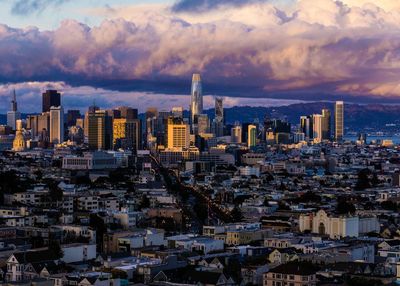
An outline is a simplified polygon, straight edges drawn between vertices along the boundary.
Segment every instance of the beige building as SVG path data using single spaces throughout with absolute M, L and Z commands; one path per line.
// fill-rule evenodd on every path
M 292 262 L 285 264 L 283 264 L 275 268 L 264 274 L 264 278 L 263 285 L 266 286 L 315 286 L 317 281 L 316 276 L 316 269 L 312 265 L 312 264 L 296 262 Z
M 188 125 L 184 123 L 176 123 L 170 122 L 168 123 L 168 127 L 167 136 L 168 134 L 167 147 L 169 149 L 180 149 L 185 148 L 185 149 L 189 148 L 190 144 L 190 134 L 189 125 Z
M 228 230 L 226 233 L 226 244 L 231 245 L 241 245 L 250 243 L 250 242 L 259 240 L 263 239 L 263 231 L 261 230 L 251 230 L 241 229 L 239 230 Z

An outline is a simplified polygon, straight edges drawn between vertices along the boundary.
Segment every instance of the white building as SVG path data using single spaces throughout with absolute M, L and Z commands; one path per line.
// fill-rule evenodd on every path
M 72 170 L 93 170 L 112 169 L 116 169 L 118 166 L 116 158 L 111 154 L 99 151 L 89 153 L 85 153 L 83 157 L 73 155 L 69 155 L 64 157 L 62 163 L 62 168 Z
M 299 227 L 301 232 L 308 230 L 313 233 L 324 234 L 328 235 L 332 238 L 353 237 L 359 237 L 359 216 L 331 216 L 327 214 L 324 210 L 319 210 L 316 214 L 312 214 L 300 215 L 299 220 Z
M 50 142 L 53 144 L 60 144 L 64 142 L 64 111 L 62 106 L 57 106 L 59 107 L 51 107 L 50 110 Z
M 62 245 L 61 247 L 63 252 L 63 256 L 61 259 L 63 262 L 68 263 L 80 262 L 95 259 L 97 255 L 96 249 L 96 245 L 95 243 L 91 244 L 82 244 L 76 243 L 78 244 L 74 244 Z

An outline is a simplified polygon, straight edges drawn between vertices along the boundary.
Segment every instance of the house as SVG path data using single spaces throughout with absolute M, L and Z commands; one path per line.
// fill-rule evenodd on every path
M 311 286 L 315 286 L 317 282 L 316 275 L 317 269 L 311 264 L 307 263 L 289 262 L 289 263 L 281 265 L 272 269 L 268 272 L 264 274 L 263 286 L 283 286 L 285 285 L 290 286 L 303 286 L 307 285 Z
M 276 249 L 271 252 L 268 256 L 268 260 L 273 264 L 277 265 L 286 263 L 292 261 L 298 260 L 299 256 L 295 248 L 286 248 L 284 249 Z
M 7 267 L 6 280 L 9 281 L 15 281 L 30 280 L 37 277 L 40 277 L 40 273 L 46 268 L 47 273 L 48 271 L 46 267 L 53 267 L 59 259 L 55 253 L 46 249 L 47 250 L 31 251 L 21 252 L 17 252 L 13 254 L 7 259 L 6 263 Z
M 210 271 L 199 271 L 192 269 L 188 269 L 184 268 L 184 269 L 171 270 L 161 271 L 154 276 L 153 282 L 158 284 L 165 283 L 170 284 L 201 285 L 205 285 L 230 286 L 237 285 L 234 280 L 230 277 L 228 277 L 224 274 Z

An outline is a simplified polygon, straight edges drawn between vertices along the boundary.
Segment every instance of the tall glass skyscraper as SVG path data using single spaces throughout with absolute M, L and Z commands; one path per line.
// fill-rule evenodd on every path
M 203 113 L 203 104 L 202 89 L 201 78 L 200 74 L 193 74 L 192 82 L 191 99 L 190 111 L 191 113 L 191 124 L 193 125 L 195 121 L 195 117 Z
M 337 101 L 335 105 L 335 139 L 336 141 L 340 141 L 343 139 L 344 131 L 344 105 L 343 101 Z
M 18 112 L 16 97 L 16 93 L 14 89 L 13 94 L 13 95 L 11 103 L 11 110 L 7 112 L 7 125 L 13 129 L 11 130 L 16 130 L 16 121 L 20 119 L 21 119 L 21 115 L 19 111 Z

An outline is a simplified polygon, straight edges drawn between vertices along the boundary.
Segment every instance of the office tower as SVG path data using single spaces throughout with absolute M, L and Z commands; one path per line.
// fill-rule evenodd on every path
M 313 121 L 312 116 L 301 116 L 300 119 L 300 131 L 305 134 L 305 138 L 306 140 L 310 140 L 313 139 Z
M 209 133 L 209 120 L 207 114 L 199 114 L 195 116 L 195 124 L 194 134 L 198 135 L 200 134 Z
M 147 109 L 145 114 L 146 122 L 146 131 L 145 133 L 146 137 L 152 136 L 156 136 L 155 135 L 154 129 L 155 130 L 156 119 L 158 116 L 158 112 L 157 108 L 153 107 L 151 107 Z
M 158 115 L 155 121 L 154 132 L 157 142 L 158 145 L 167 145 L 167 127 L 169 119 L 172 115 L 171 111 L 166 110 L 158 111 Z M 180 122 L 181 122 L 180 118 L 176 119 Z
M 93 113 L 88 113 L 88 138 L 89 148 L 92 150 L 108 150 L 112 149 L 113 138 L 112 129 L 112 119 L 105 110 L 98 110 Z
M 183 119 L 183 107 L 173 107 L 172 109 L 172 113 L 175 118 L 179 118 Z
M 16 130 L 16 121 L 21 119 L 21 115 L 17 108 L 16 93 L 14 89 L 13 94 L 13 96 L 11 102 L 10 111 L 7 112 L 7 125 L 13 129 L 11 130 Z
M 67 113 L 67 127 L 75 126 L 76 124 L 77 119 L 81 118 L 81 115 L 79 110 L 68 110 Z
M 176 120 L 172 117 L 168 119 L 167 136 L 167 148 L 170 149 L 176 149 L 189 148 L 190 144 L 190 132 L 189 127 L 187 124 L 180 120 Z
M 344 130 L 344 105 L 343 101 L 336 101 L 335 106 L 335 139 L 336 141 L 340 141 L 343 140 Z
M 222 137 L 224 134 L 224 118 L 223 99 L 221 98 L 216 98 L 215 101 L 215 118 L 213 124 L 213 132 L 216 137 Z
M 49 112 L 52 106 L 57 107 L 61 105 L 61 94 L 59 93 L 55 90 L 48 90 L 42 94 L 42 112 Z
M 26 143 L 22 132 L 22 119 L 21 121 L 20 119 L 16 121 L 16 133 L 15 137 L 13 141 L 13 151 L 20 152 L 20 151 L 24 151 L 26 147 Z
M 331 138 L 331 113 L 329 109 L 322 109 L 322 139 L 325 140 L 330 140 Z
M 64 142 L 64 113 L 63 108 L 62 106 L 54 107 L 52 106 L 50 109 L 50 143 L 56 145 L 56 144 L 60 144 Z
M 322 115 L 318 114 L 314 114 L 312 117 L 313 123 L 313 136 L 314 142 L 318 143 L 322 141 Z
M 106 111 L 108 116 L 109 116 L 114 119 L 114 118 L 116 119 L 121 118 L 121 111 L 117 109 L 107 109 Z
M 118 107 L 118 109 L 120 112 L 120 117 L 129 120 L 133 120 L 138 119 L 138 110 L 130 107 L 124 106 L 120 106 L 122 107 Z
M 192 129 L 194 124 L 196 114 L 197 115 L 199 115 L 203 113 L 203 106 L 202 87 L 201 78 L 200 74 L 193 74 L 192 81 L 191 98 L 190 111 L 191 115 L 191 119 Z
M 38 116 L 38 122 L 37 129 L 38 135 L 43 131 L 49 132 L 50 128 L 50 113 L 48 112 L 46 112 L 39 115 Z M 48 133 L 47 134 L 48 136 Z
M 89 114 L 93 114 L 100 109 L 99 108 L 94 102 L 93 105 L 92 105 L 88 107 L 88 111 L 85 114 L 83 130 L 84 128 L 84 135 L 85 139 L 88 139 L 89 135 Z
M 122 148 L 127 149 L 139 150 L 141 146 L 141 135 L 140 120 L 134 119 L 129 120 L 125 118 L 118 119 L 113 119 L 113 143 L 114 149 Z
M 234 143 L 238 143 L 238 144 L 242 143 L 242 127 L 238 124 L 240 123 L 236 123 L 234 127 L 231 130 L 231 142 Z
M 257 142 L 257 129 L 256 125 L 251 125 L 253 124 L 249 125 L 248 126 L 248 141 L 247 141 L 249 149 L 250 148 L 256 146 Z

